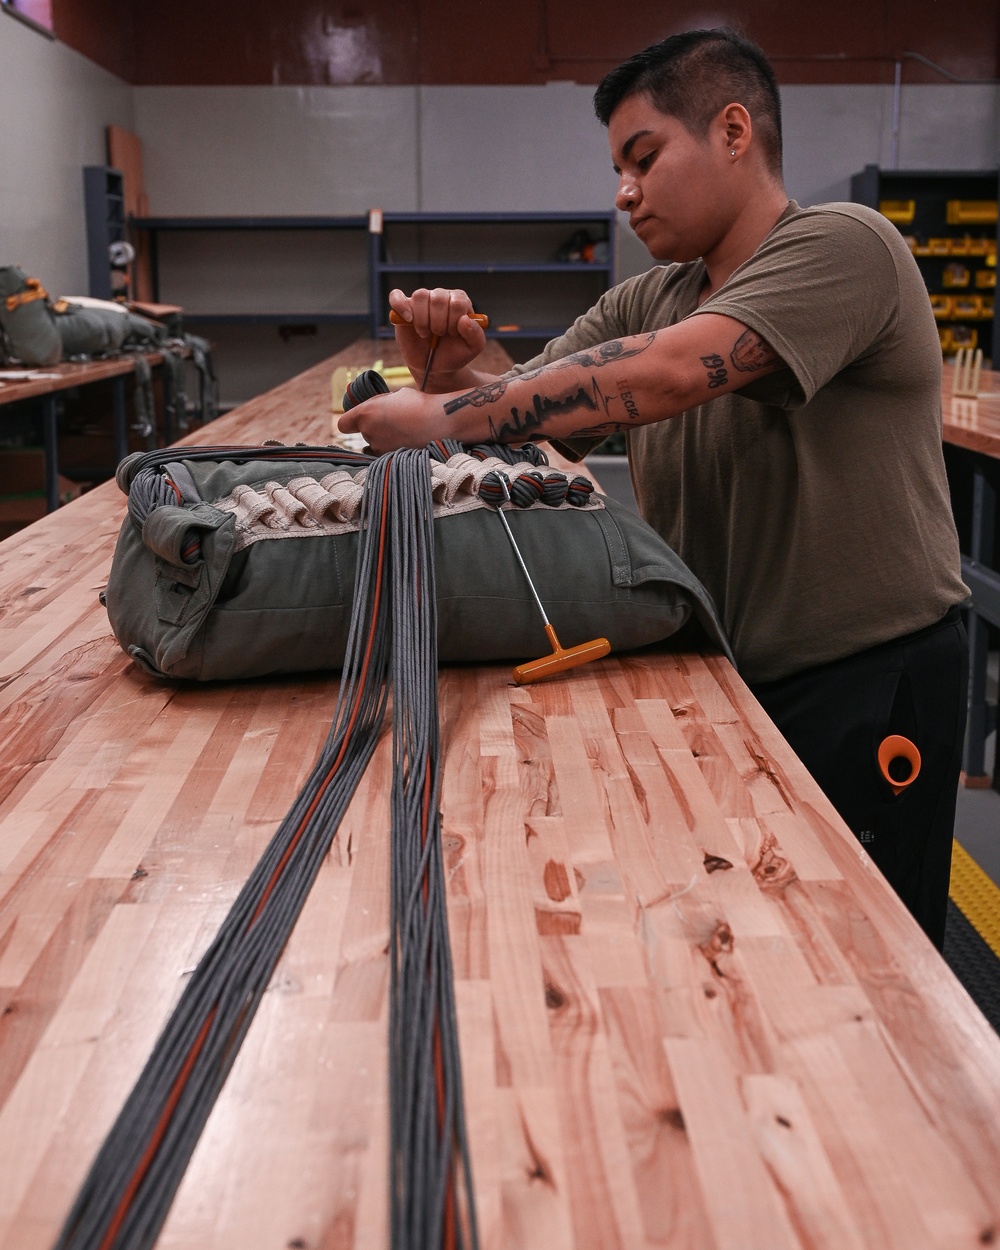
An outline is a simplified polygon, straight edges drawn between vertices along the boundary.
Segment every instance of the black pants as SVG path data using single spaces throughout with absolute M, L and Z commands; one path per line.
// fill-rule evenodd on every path
M 957 606 L 935 625 L 838 661 L 753 687 L 753 692 L 848 825 L 936 946 L 942 948 L 947 907 L 955 808 L 967 709 L 968 669 L 967 638 Z M 897 796 L 878 768 L 877 753 L 880 742 L 889 734 L 900 734 L 917 745 L 922 767 L 913 783 Z

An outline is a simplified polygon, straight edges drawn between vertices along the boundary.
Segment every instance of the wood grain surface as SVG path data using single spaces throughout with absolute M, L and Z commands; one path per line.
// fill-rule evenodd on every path
M 945 364 L 942 389 L 943 405 L 943 437 L 945 442 L 974 451 L 982 452 L 994 457 L 1000 457 L 1000 384 L 997 373 L 986 371 L 981 373 L 976 398 L 956 396 L 952 393 L 954 367 Z
M 456 989 L 482 1245 L 490 1250 L 835 1250 L 979 1247 L 1000 1242 L 1000 1042 L 724 659 L 663 649 L 605 659 L 538 686 L 515 687 L 508 666 L 443 666 L 439 683 L 445 762 L 442 805 Z M 331 675 L 200 686 L 164 684 L 142 675 L 117 648 L 98 600 L 125 502 L 108 484 L 0 545 L 0 1247 L 46 1250 L 186 978 L 290 802 L 327 732 L 337 688 Z M 385 736 L 313 890 L 206 1130 L 159 1241 L 160 1250 L 383 1250 L 387 1245 L 386 1035 L 389 741 Z M 325 441 L 332 366 L 392 356 L 384 344 L 361 344 L 193 435 L 188 442 Z
M 152 368 L 163 363 L 163 353 L 155 352 L 133 353 L 82 362 L 64 362 L 31 370 L 39 376 L 25 379 L 12 378 L 5 380 L 4 368 L 0 368 L 0 406 L 69 389 L 73 387 L 100 381 L 134 372 L 136 355 L 143 355 Z M 11 373 L 24 373 L 25 368 L 10 366 Z M 189 356 L 191 351 L 184 348 L 181 354 Z

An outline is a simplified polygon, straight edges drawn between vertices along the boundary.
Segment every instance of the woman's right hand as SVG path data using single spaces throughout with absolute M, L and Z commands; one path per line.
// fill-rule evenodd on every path
M 467 315 L 475 310 L 465 290 L 438 288 L 431 290 L 420 288 L 407 297 L 399 288 L 390 292 L 389 305 L 406 323 L 395 327 L 396 342 L 408 366 L 418 382 L 423 375 L 432 335 L 437 335 L 439 340 L 426 389 L 441 392 L 461 389 L 463 383 L 455 377 L 473 362 L 485 347 L 486 339 L 483 329 Z

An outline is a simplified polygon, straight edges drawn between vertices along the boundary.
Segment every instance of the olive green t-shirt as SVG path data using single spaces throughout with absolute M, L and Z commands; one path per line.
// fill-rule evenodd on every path
M 667 327 L 693 314 L 716 313 L 732 317 L 761 335 L 789 367 L 672 418 L 628 432 L 629 469 L 641 513 L 706 585 L 720 610 L 742 674 L 749 682 L 767 682 L 932 625 L 966 596 L 943 461 L 941 433 L 941 352 L 922 276 L 898 231 L 877 212 L 855 204 L 831 204 L 801 209 L 793 201 L 757 250 L 699 309 L 696 303 L 706 275 L 702 261 L 663 266 L 621 283 L 518 373 L 613 338 Z

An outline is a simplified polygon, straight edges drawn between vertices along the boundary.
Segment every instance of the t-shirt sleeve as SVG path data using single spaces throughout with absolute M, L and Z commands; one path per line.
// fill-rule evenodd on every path
M 810 401 L 817 391 L 839 372 L 871 350 L 894 327 L 899 305 L 896 265 L 887 243 L 873 227 L 845 213 L 824 210 L 795 216 L 772 232 L 750 259 L 692 315 L 715 313 L 734 318 L 759 334 L 787 364 L 798 385 L 787 392 L 783 405 L 792 409 Z

